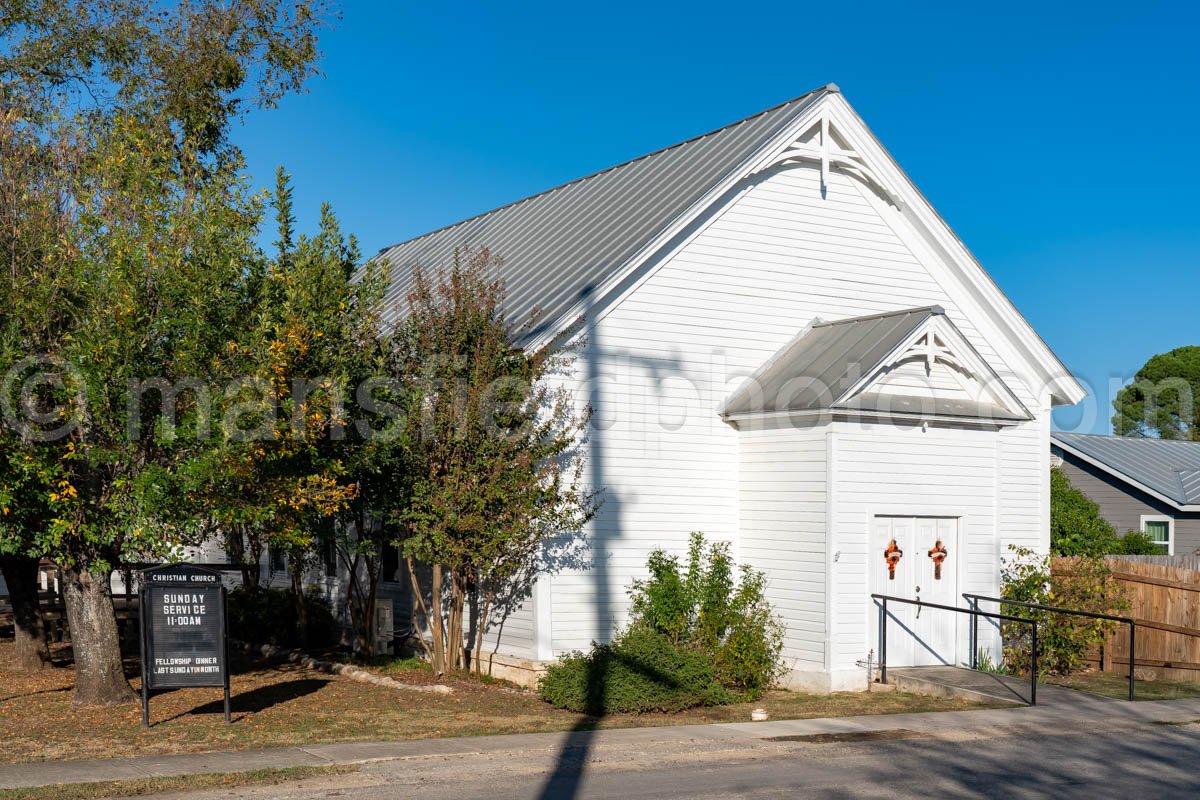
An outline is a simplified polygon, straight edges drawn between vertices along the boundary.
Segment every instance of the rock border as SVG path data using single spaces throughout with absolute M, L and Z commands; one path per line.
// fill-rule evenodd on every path
M 442 684 L 415 684 L 405 683 L 386 676 L 375 673 L 352 664 L 317 659 L 297 649 L 288 650 L 274 645 L 256 645 L 231 639 L 229 644 L 249 653 L 257 653 L 270 660 L 294 663 L 315 671 L 342 676 L 358 682 L 371 684 L 394 689 L 444 695 L 452 694 L 453 690 L 450 686 Z

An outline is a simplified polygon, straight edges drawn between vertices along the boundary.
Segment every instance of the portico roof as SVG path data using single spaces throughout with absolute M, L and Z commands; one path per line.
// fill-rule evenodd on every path
M 732 394 L 719 413 L 728 419 L 765 414 L 806 414 L 830 412 L 858 415 L 935 419 L 966 419 L 1004 425 L 1033 418 L 939 307 L 932 306 L 813 324 L 785 346 Z

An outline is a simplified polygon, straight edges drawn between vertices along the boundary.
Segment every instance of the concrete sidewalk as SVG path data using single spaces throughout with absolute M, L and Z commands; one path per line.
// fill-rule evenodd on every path
M 772 739 L 892 731 L 958 741 L 1033 733 L 1045 734 L 1138 728 L 1154 724 L 1200 722 L 1200 698 L 1132 703 L 1079 694 L 1079 702 L 993 710 L 877 715 L 837 718 L 619 729 L 599 731 L 504 735 L 388 742 L 349 743 L 208 753 L 0 765 L 0 789 L 207 773 L 224 773 L 270 768 L 483 756 L 494 759 L 508 753 L 560 753 L 580 746 L 595 750 L 626 747 L 647 749 L 693 744 L 739 746 Z

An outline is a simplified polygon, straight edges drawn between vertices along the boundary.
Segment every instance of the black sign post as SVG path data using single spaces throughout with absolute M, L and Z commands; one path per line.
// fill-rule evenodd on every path
M 150 691 L 168 688 L 219 687 L 224 689 L 224 714 L 226 723 L 231 722 L 229 676 L 227 654 L 225 589 L 219 572 L 190 564 L 172 564 L 142 570 L 140 593 L 142 696 L 143 725 L 149 727 Z

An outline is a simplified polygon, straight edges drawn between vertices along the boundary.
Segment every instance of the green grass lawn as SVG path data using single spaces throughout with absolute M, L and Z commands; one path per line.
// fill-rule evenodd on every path
M 1129 686 L 1127 674 L 1091 672 L 1075 674 L 1067 676 L 1054 676 L 1046 679 L 1046 683 L 1062 686 L 1118 699 L 1127 699 Z M 1159 680 L 1143 681 L 1137 680 L 1135 684 L 1135 700 L 1162 700 L 1200 697 L 1200 682 L 1192 682 Z

